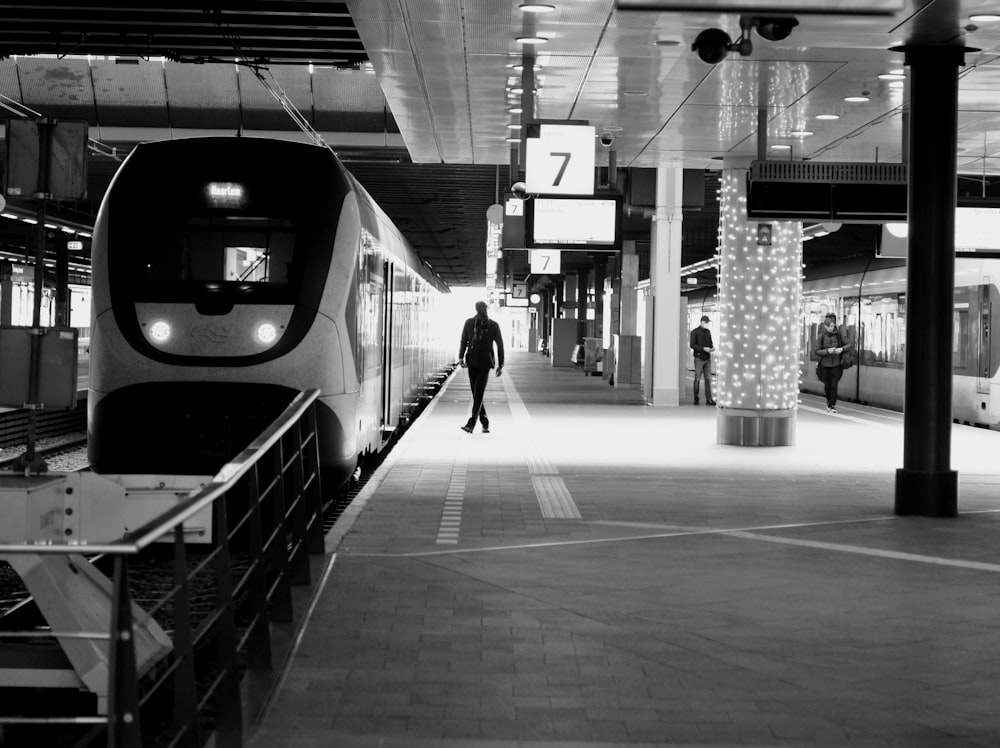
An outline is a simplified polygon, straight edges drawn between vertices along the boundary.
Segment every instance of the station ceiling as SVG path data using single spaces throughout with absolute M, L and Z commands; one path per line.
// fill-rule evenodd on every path
M 117 0 L 96 3 L 0 3 L 0 105 L 7 116 L 86 119 L 91 126 L 87 201 L 50 206 L 53 212 L 85 225 L 91 219 L 120 161 L 138 141 L 204 134 L 271 135 L 307 139 L 293 112 L 338 154 L 441 277 L 456 287 L 482 285 L 485 271 L 486 211 L 510 185 L 511 144 L 505 140 L 524 115 L 510 112 L 523 98 L 507 91 L 523 79 L 513 65 L 534 61 L 534 115 L 545 119 L 586 121 L 614 141 L 609 149 L 594 141 L 597 166 L 607 166 L 612 154 L 620 172 L 666 165 L 708 174 L 705 204 L 684 214 L 696 231 L 685 236 L 684 265 L 714 254 L 714 175 L 722 157 L 756 157 L 760 110 L 765 111 L 768 158 L 850 162 L 902 161 L 908 81 L 879 78 L 906 69 L 900 44 L 968 46 L 960 76 L 957 162 L 963 191 L 992 195 L 1000 162 L 1000 21 L 972 20 L 975 13 L 1000 13 L 1000 4 L 978 0 L 672 0 L 544 0 L 550 13 L 526 13 L 523 0 L 279 0 L 143 7 Z M 862 224 L 805 244 L 806 263 L 870 252 L 875 230 Z M 699 33 L 714 26 L 738 40 L 742 18 L 753 51 L 744 56 L 733 49 L 718 65 L 703 62 L 691 46 Z M 770 42 L 761 35 L 769 18 L 785 19 L 792 12 L 798 22 L 786 38 Z M 31 230 L 4 219 L 0 227 L 6 243 L 30 242 Z M 512 253 L 510 269 L 516 278 L 527 274 L 522 253 Z M 648 235 L 648 219 L 629 224 L 637 236 Z M 546 42 L 519 43 L 522 36 L 541 36 Z

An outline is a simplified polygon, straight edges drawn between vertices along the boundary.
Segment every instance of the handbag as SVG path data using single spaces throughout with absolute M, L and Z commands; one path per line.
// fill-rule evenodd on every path
M 823 381 L 822 371 L 820 363 L 817 362 L 815 371 L 816 375 L 817 378 L 821 381 Z
M 843 351 L 840 355 L 840 360 L 842 369 L 846 370 L 852 367 L 855 362 L 855 355 L 853 349 L 849 349 Z

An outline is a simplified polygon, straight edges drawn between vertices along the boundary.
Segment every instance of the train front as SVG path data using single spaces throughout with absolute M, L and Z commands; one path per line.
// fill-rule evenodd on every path
M 260 434 L 302 388 L 321 387 L 326 395 L 348 392 L 342 353 L 345 290 L 328 309 L 332 268 L 340 213 L 351 187 L 332 154 L 317 146 L 250 138 L 206 138 L 140 144 L 123 164 L 105 196 L 94 231 L 92 355 L 88 409 L 89 458 L 94 469 L 100 473 L 212 474 Z M 346 471 L 354 462 L 340 444 L 336 458 Z M 330 413 L 325 415 L 327 433 L 338 429 Z

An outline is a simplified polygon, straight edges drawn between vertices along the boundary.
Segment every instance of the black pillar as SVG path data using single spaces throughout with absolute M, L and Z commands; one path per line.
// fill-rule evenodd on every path
M 54 327 L 68 327 L 70 323 L 70 292 L 68 286 L 69 279 L 68 260 L 68 251 L 65 241 L 65 234 L 56 241 L 56 295 L 55 322 Z
M 957 145 L 958 66 L 964 63 L 964 47 L 916 46 L 906 48 L 906 63 L 910 69 L 910 128 L 908 170 L 908 240 L 904 414 L 904 465 L 896 472 L 895 514 L 957 517 L 958 473 L 950 469 L 952 414 L 952 358 L 954 286 L 954 230 L 957 195 L 956 149 Z
M 589 270 L 581 267 L 578 271 L 577 298 L 577 320 L 578 318 L 577 333 L 578 343 L 583 344 L 583 339 L 586 335 L 587 325 L 587 306 L 589 286 Z
M 595 308 L 593 337 L 603 338 L 603 310 L 604 290 L 607 262 L 607 255 L 603 253 L 597 253 L 594 258 L 593 279 L 594 277 L 594 308 Z

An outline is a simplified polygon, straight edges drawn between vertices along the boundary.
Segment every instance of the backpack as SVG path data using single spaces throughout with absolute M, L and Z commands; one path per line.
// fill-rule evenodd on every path
M 855 362 L 855 351 L 852 349 L 845 349 L 840 355 L 841 369 L 846 370 L 852 367 Z M 839 327 L 837 333 L 838 339 L 840 342 L 840 347 L 844 347 L 842 338 L 840 334 Z

